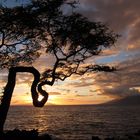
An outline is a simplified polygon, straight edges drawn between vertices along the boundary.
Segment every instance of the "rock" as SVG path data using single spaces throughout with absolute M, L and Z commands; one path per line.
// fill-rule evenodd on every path
M 92 140 L 102 140 L 97 136 L 92 136 Z
M 140 136 L 140 130 L 139 130 L 133 135 Z
M 105 138 L 105 140 L 115 140 L 115 138 Z
M 39 140 L 52 140 L 51 136 L 47 134 L 42 134 L 44 135 L 39 136 Z
M 5 133 L 1 133 L 0 136 L 0 140 L 52 140 L 50 136 L 51 135 L 46 134 L 42 136 L 38 136 L 38 131 L 34 129 L 30 131 L 25 130 L 13 129 L 15 130 L 11 130 Z

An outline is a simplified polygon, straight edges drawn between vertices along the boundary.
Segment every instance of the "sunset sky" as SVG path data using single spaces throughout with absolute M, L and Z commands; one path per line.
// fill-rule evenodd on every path
M 80 2 L 76 10 L 93 21 L 100 21 L 105 23 L 115 32 L 121 35 L 114 47 L 104 51 L 100 55 L 90 59 L 87 63 L 109 64 L 111 64 L 118 67 L 118 71 L 111 73 L 99 73 L 80 76 L 73 76 L 64 81 L 60 81 L 56 82 L 53 86 L 44 86 L 44 89 L 50 94 L 49 98 L 48 103 L 61 105 L 66 104 L 70 105 L 75 104 L 97 104 L 109 101 L 110 100 L 126 96 L 140 94 L 140 7 L 140 0 L 79 0 Z M 31 81 L 33 78 L 31 74 L 23 74 L 19 73 L 17 76 L 17 83 L 13 94 L 12 101 L 12 105 L 27 104 L 32 104 L 31 96 L 30 91 Z M 48 66 L 52 65 L 53 59 L 49 56 L 42 56 L 32 64 L 41 72 Z M 0 87 L 2 88 L 6 83 L 7 77 L 7 73 L 5 70 L 1 70 L 0 75 Z M 14 6 L 14 0 L 12 0 L 6 3 Z

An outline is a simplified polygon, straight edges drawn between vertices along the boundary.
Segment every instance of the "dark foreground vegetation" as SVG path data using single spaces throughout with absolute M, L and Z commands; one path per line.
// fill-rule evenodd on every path
M 16 129 L 12 130 L 11 130 L 4 133 L 0 133 L 0 140 L 63 140 L 58 138 L 53 138 L 48 134 L 47 133 L 43 135 L 39 135 L 39 132 L 38 131 L 33 129 L 34 130 L 29 131 L 25 130 L 21 130 Z M 100 136 L 93 136 L 92 135 L 91 140 L 140 140 L 140 130 L 135 133 L 133 134 L 127 134 L 124 136 L 119 136 L 111 137 L 103 138 L 105 139 L 98 137 Z
M 32 131 L 23 130 L 13 129 L 15 130 L 8 131 L 4 133 L 1 133 L 0 136 L 0 140 L 52 140 L 51 136 L 47 134 L 46 134 L 39 136 L 39 134 L 37 130 L 30 130 Z

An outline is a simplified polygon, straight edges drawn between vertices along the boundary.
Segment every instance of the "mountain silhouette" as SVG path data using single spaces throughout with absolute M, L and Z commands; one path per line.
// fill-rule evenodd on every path
M 130 106 L 134 105 L 132 106 L 139 105 L 140 107 L 140 95 L 132 95 L 134 96 L 129 96 L 114 100 L 108 102 L 101 105 L 108 105 L 121 106 Z

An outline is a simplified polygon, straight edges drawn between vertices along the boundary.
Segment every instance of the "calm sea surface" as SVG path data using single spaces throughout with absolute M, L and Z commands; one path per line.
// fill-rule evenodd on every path
M 111 136 L 118 135 L 124 135 L 124 134 L 136 132 L 140 127 L 140 106 L 118 107 L 104 106 L 47 106 L 43 108 L 36 108 L 29 106 L 12 106 L 9 111 L 7 120 L 5 126 L 5 130 L 15 129 L 16 128 L 21 129 L 25 129 L 29 130 L 34 129 L 34 128 L 39 130 L 39 132 L 44 133 L 48 133 L 56 136 L 66 140 L 91 140 L 92 135 L 97 135 L 101 137 Z

